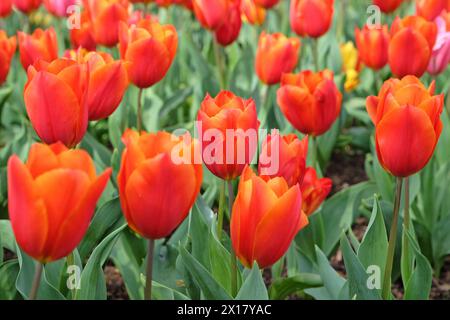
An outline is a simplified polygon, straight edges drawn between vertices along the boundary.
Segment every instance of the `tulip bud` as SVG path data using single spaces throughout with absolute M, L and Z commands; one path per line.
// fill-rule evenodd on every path
M 447 1 L 448 0 L 416 0 L 416 9 L 417 15 L 421 16 L 429 21 L 433 21 L 446 9 Z
M 361 31 L 356 27 L 355 32 L 356 43 L 359 53 L 359 57 L 364 64 L 371 69 L 378 70 L 384 67 L 388 61 L 388 50 L 390 37 L 387 25 L 371 27 L 365 25 Z
M 226 23 L 224 23 L 219 27 L 215 31 L 215 37 L 217 42 L 223 46 L 227 46 L 234 42 L 238 37 L 241 29 L 242 23 L 240 7 L 240 0 L 231 0 L 230 3 L 227 16 Z
M 279 3 L 279 0 L 254 0 L 257 6 L 264 7 L 262 8 L 269 9 L 273 7 Z
M 27 254 L 42 263 L 48 263 L 65 257 L 75 249 L 85 234 L 95 210 L 96 204 L 106 185 L 111 173 L 111 169 L 105 170 L 100 176 L 96 175 L 94 164 L 88 153 L 82 150 L 68 150 L 62 143 L 57 143 L 50 146 L 36 143 L 31 148 L 25 165 L 15 154 L 8 160 L 8 206 L 10 219 L 17 243 Z
M 318 178 L 315 168 L 308 167 L 304 176 L 303 182 L 301 184 L 301 189 L 303 202 L 302 209 L 305 213 L 308 216 L 312 215 L 320 206 L 324 202 L 331 190 L 332 186 L 332 180 L 328 178 Z
M 264 23 L 266 15 L 266 10 L 262 7 L 256 5 L 255 0 L 242 0 L 241 3 L 242 18 L 249 23 L 253 25 L 261 25 Z
M 205 98 L 198 113 L 198 129 L 202 144 L 202 151 L 203 160 L 208 169 L 215 175 L 224 180 L 232 180 L 241 175 L 242 171 L 246 165 L 251 163 L 257 148 L 259 121 L 257 119 L 256 107 L 253 99 L 246 100 L 236 96 L 232 93 L 227 91 L 221 91 L 214 99 L 208 95 Z
M 403 0 L 373 0 L 373 4 L 379 7 L 382 12 L 387 13 L 391 13 L 394 11 L 402 4 Z
M 298 62 L 301 43 L 299 39 L 295 38 L 288 38 L 280 33 L 268 34 L 262 32 L 259 39 L 257 52 L 256 55 L 256 72 L 260 80 L 267 85 L 272 85 L 280 82 L 282 74 L 285 73 L 292 72 L 295 68 Z
M 258 177 L 247 165 L 241 178 L 236 199 L 234 203 L 231 218 L 231 235 L 232 245 L 237 256 L 245 267 L 251 268 L 255 260 L 260 268 L 269 267 L 279 260 L 286 252 L 297 233 L 308 224 L 308 218 L 302 211 L 302 198 L 299 186 L 294 184 L 290 189 L 284 178 L 279 177 L 271 179 Z
M 50 62 L 58 58 L 58 44 L 55 30 L 52 28 L 46 29 L 48 30 L 37 29 L 30 35 L 19 31 L 18 34 L 20 56 L 20 60 L 24 69 L 27 70 L 29 66 L 34 64 L 38 60 L 42 60 L 48 62 Z
M 0 86 L 6 81 L 10 68 L 11 62 L 15 53 L 16 47 L 16 37 L 10 37 L 9 39 L 5 31 L 0 30 Z
M 66 17 L 68 14 L 67 10 L 69 7 L 80 3 L 80 1 L 78 0 L 44 0 L 44 4 L 48 12 L 58 17 Z
M 202 168 L 201 161 L 196 162 L 199 150 L 198 143 L 187 135 L 183 137 L 177 137 L 165 132 L 159 132 L 155 134 L 143 133 L 127 130 L 122 138 L 126 146 L 122 156 L 121 166 L 118 177 L 119 192 L 123 212 L 130 228 L 142 236 L 149 239 L 158 239 L 169 236 L 182 222 L 187 216 L 199 193 L 202 182 Z
M 295 74 L 285 74 L 282 79 L 281 86 L 277 93 L 277 100 L 281 110 L 291 124 L 302 133 L 314 136 L 319 136 L 326 132 L 332 125 L 338 117 L 340 113 L 342 101 L 342 96 L 335 84 L 333 72 L 329 70 L 325 70 L 317 73 L 308 70 Z
M 292 29 L 300 36 L 305 37 L 318 38 L 326 33 L 329 29 L 332 22 L 334 10 L 333 5 L 335 0 L 292 0 L 290 8 L 290 20 Z
M 396 177 L 407 177 L 419 171 L 427 164 L 433 153 L 440 136 L 443 126 L 440 117 L 443 110 L 444 95 L 434 95 L 434 83 L 427 89 L 415 76 L 406 76 L 402 80 L 392 79 L 386 81 L 382 87 L 378 96 L 367 97 L 367 110 L 376 128 L 375 140 L 377 153 L 380 164 L 389 172 Z
M 175 57 L 178 44 L 178 38 L 177 33 L 173 25 L 162 25 L 150 18 L 139 21 L 136 25 L 129 27 L 123 22 L 120 27 L 120 50 L 123 61 L 129 62 L 128 71 L 128 75 L 131 82 L 140 88 L 148 88 L 163 79 L 170 67 Z
M 222 24 L 227 22 L 224 12 L 228 12 L 229 4 L 230 0 L 193 0 L 192 2 L 195 15 L 202 26 L 207 29 L 215 30 L 221 26 Z
M 60 141 L 68 147 L 73 147 L 81 141 L 87 129 L 88 121 L 88 111 L 86 103 L 86 98 L 88 83 L 88 68 L 69 59 L 57 59 L 50 63 L 40 60 L 28 69 L 28 82 L 25 87 L 24 92 L 24 99 L 27 112 L 31 122 L 36 132 L 43 142 L 49 144 Z
M 79 28 L 74 28 L 70 29 L 70 40 L 72 45 L 75 49 L 82 48 L 87 50 L 92 51 L 96 49 L 96 44 L 93 33 L 92 28 L 92 24 L 89 18 L 89 13 L 85 10 L 81 12 L 80 18 L 80 24 Z
M 398 77 L 403 77 L 407 75 L 414 75 L 418 77 L 422 76 L 425 72 L 429 64 L 432 50 L 436 40 L 437 28 L 435 23 L 426 21 L 424 18 L 417 16 L 410 16 L 403 19 L 397 17 L 391 28 L 391 40 L 389 45 L 388 54 L 389 64 L 393 73 Z
M 450 62 L 450 31 L 447 31 L 446 22 L 441 16 L 436 19 L 436 23 L 438 28 L 437 40 L 433 49 L 432 54 L 428 68 L 428 73 L 435 75 L 439 74 L 446 70 L 447 67 Z
M 307 153 L 308 153 L 308 137 L 306 136 L 301 140 L 294 134 L 282 136 L 277 132 L 267 136 L 262 145 L 258 166 L 258 171 L 260 176 L 267 176 L 270 178 L 281 177 L 285 179 L 289 187 L 293 186 L 297 184 L 301 185 L 305 174 Z
M 20 11 L 25 14 L 28 14 L 38 9 L 42 2 L 42 0 L 13 0 L 13 3 L 15 7 L 16 8 Z M 3 1 L 5 0 L 1 0 Z
M 0 3 L 0 17 L 4 18 L 10 15 L 12 11 L 12 0 L 2 0 Z

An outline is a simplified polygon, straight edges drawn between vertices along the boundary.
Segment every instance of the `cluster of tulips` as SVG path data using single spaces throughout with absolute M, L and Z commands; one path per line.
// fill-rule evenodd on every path
M 235 95 L 222 83 L 222 89 L 215 98 L 207 94 L 200 106 L 197 118 L 201 133 L 211 129 L 221 132 L 223 139 L 213 142 L 202 133 L 198 141 L 188 134 L 178 136 L 162 131 L 151 133 L 143 131 L 142 92 L 163 79 L 174 61 L 179 41 L 175 26 L 162 24 L 152 15 L 134 9 L 133 3 L 154 1 L 104 0 L 43 0 L 48 12 L 60 17 L 68 17 L 68 7 L 82 4 L 81 26 L 69 32 L 73 48 L 58 56 L 58 36 L 53 28 L 35 30 L 30 34 L 19 32 L 17 37 L 21 63 L 28 77 L 23 93 L 27 115 L 41 142 L 33 145 L 24 163 L 15 154 L 8 161 L 8 206 L 11 223 L 18 245 L 38 262 L 37 278 L 42 270 L 42 265 L 68 256 L 82 240 L 94 214 L 97 202 L 111 177 L 111 168 L 97 175 L 91 155 L 79 148 L 90 122 L 107 118 L 119 108 L 127 108 L 121 103 L 129 84 L 139 88 L 136 125 L 122 133 L 124 147 L 117 182 L 122 211 L 130 228 L 140 236 L 149 240 L 149 265 L 155 240 L 170 236 L 187 217 L 201 190 L 203 178 L 203 164 L 216 176 L 223 180 L 217 219 L 217 229 L 220 241 L 223 228 L 224 192 L 228 184 L 233 269 L 236 273 L 236 258 L 248 269 L 256 262 L 261 269 L 269 267 L 283 257 L 298 232 L 308 224 L 308 219 L 321 205 L 331 191 L 332 181 L 323 177 L 317 159 L 317 138 L 327 132 L 340 116 L 343 96 L 335 82 L 333 71 L 320 68 L 316 40 L 328 32 L 333 22 L 334 0 L 292 0 L 290 7 L 291 29 L 300 37 L 289 37 L 281 33 L 261 32 L 256 53 L 255 71 L 261 82 L 269 86 L 277 86 L 277 105 L 284 116 L 295 129 L 305 136 L 300 140 L 296 134 L 284 135 L 276 131 L 262 138 L 259 157 L 245 136 L 227 137 L 226 130 L 257 131 L 261 128 L 255 101 Z M 365 26 L 355 31 L 360 63 L 376 71 L 388 65 L 396 77 L 385 81 L 378 94 L 367 98 L 367 111 L 375 126 L 376 153 L 383 168 L 398 179 L 395 207 L 382 296 L 388 299 L 402 182 L 425 167 L 433 154 L 443 127 L 440 117 L 443 110 L 444 96 L 435 94 L 435 83 L 426 88 L 419 78 L 426 72 L 437 75 L 446 68 L 450 60 L 450 2 L 417 0 L 417 15 L 395 19 L 390 28 L 386 25 Z M 155 0 L 159 6 L 180 5 L 193 12 L 201 26 L 212 32 L 217 45 L 228 46 L 238 38 L 243 21 L 257 25 L 263 25 L 266 12 L 278 4 L 279 0 Z M 0 30 L 0 84 L 5 82 L 16 50 L 16 37 L 9 37 Z M 10 14 L 13 6 L 27 15 L 41 6 L 41 0 L 1 0 L 0 17 Z M 301 42 L 300 38 L 312 38 L 315 70 L 305 70 L 295 73 L 300 58 Z M 373 1 L 384 12 L 394 12 L 403 0 Z M 95 49 L 101 46 L 119 49 L 120 58 Z M 146 297 L 151 298 L 151 267 L 147 279 Z M 311 166 L 307 166 L 308 143 L 313 145 Z M 275 173 L 268 166 L 272 158 L 279 162 Z M 214 144 L 219 146 L 211 155 L 204 152 Z M 235 200 L 233 183 L 237 178 L 239 182 Z M 36 298 L 38 287 L 34 286 L 29 298 Z M 176 163 L 173 156 L 176 152 L 183 161 Z M 252 169 L 252 160 L 257 156 L 258 166 Z

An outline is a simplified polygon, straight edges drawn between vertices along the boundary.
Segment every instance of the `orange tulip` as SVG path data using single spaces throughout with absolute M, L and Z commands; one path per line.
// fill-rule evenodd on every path
M 227 46 L 233 43 L 238 37 L 241 29 L 242 23 L 240 7 L 240 0 L 231 0 L 229 6 L 226 20 L 228 20 L 215 30 L 215 37 L 217 42 L 223 46 Z
M 6 17 L 10 15 L 12 11 L 12 0 L 2 0 L 0 3 L 0 17 Z
M 332 186 L 332 180 L 328 178 L 322 178 L 318 179 L 317 174 L 315 169 L 309 166 L 306 170 L 303 181 L 301 185 L 301 189 L 303 202 L 302 209 L 308 217 L 311 215 L 317 210 L 327 197 L 331 190 Z
M 326 132 L 332 125 L 340 114 L 342 99 L 342 94 L 340 93 L 333 80 L 334 76 L 332 71 L 326 70 L 316 73 L 308 70 L 295 74 L 285 74 L 282 79 L 281 86 L 277 93 L 277 100 L 281 110 L 291 124 L 302 133 L 314 136 L 319 136 Z
M 378 70 L 384 67 L 388 61 L 388 50 L 390 37 L 387 25 L 374 27 L 368 27 L 366 24 L 362 30 L 355 28 L 355 33 L 356 43 L 361 61 L 367 66 L 375 70 Z
M 38 9 L 42 2 L 42 0 L 13 0 L 13 3 L 16 8 L 20 11 L 26 14 L 28 14 L 37 9 Z M 1 0 L 3 1 L 5 0 Z
M 232 180 L 241 175 L 242 171 L 246 165 L 251 162 L 257 149 L 257 145 L 259 122 L 257 119 L 256 107 L 253 99 L 246 100 L 239 97 L 228 91 L 221 91 L 214 99 L 208 95 L 205 98 L 198 113 L 198 130 L 202 143 L 202 151 L 203 160 L 208 169 L 215 175 L 225 180 Z
M 221 26 L 225 22 L 226 18 L 223 12 L 228 12 L 229 0 L 193 0 L 192 2 L 195 15 L 202 26 L 207 29 L 215 30 Z
M 266 9 L 269 9 L 273 7 L 280 2 L 278 1 L 280 0 L 254 0 L 256 4 L 257 5 Z
M 308 153 L 308 138 L 307 136 L 301 140 L 294 134 L 282 136 L 277 132 L 267 136 L 262 145 L 259 161 L 258 171 L 260 176 L 267 176 L 271 178 L 279 177 L 283 177 L 290 187 L 302 183 L 305 174 L 307 153 Z
M 284 179 L 280 177 L 269 179 L 259 177 L 247 166 L 242 174 L 235 203 L 234 202 L 231 218 L 231 235 L 232 245 L 237 256 L 245 267 L 251 268 L 255 260 L 260 268 L 265 268 L 271 266 L 284 255 L 298 231 L 308 224 L 308 218 L 302 211 L 302 198 L 299 185 L 295 185 L 290 188 Z
M 88 83 L 88 68 L 72 60 L 66 59 L 57 59 L 50 63 L 40 60 L 28 69 L 28 82 L 25 87 L 24 94 L 24 99 L 27 112 L 31 122 L 38 135 L 45 143 L 50 144 L 59 141 L 69 147 L 73 147 L 81 141 L 87 129 L 88 121 L 88 111 L 86 103 L 86 98 Z
M 367 110 L 376 127 L 376 148 L 379 160 L 382 166 L 393 175 L 399 177 L 407 177 L 419 171 L 427 164 L 433 153 L 440 136 L 443 126 L 440 117 L 443 110 L 444 95 L 434 95 L 435 86 L 433 82 L 429 89 L 425 88 L 418 78 L 411 76 L 406 76 L 402 80 L 392 79 L 385 82 L 380 91 L 378 97 L 372 96 L 367 98 Z
M 257 6 L 254 0 L 242 0 L 241 3 L 241 11 L 243 15 L 243 19 L 249 23 L 253 25 L 261 25 L 264 23 L 266 16 L 266 11 L 263 7 Z
M 429 21 L 433 21 L 446 9 L 447 1 L 448 0 L 416 0 L 416 7 L 417 15 L 421 16 Z
M 119 40 L 119 26 L 121 22 L 127 22 L 129 14 L 129 5 L 127 0 L 85 0 L 85 6 L 88 11 L 90 19 L 92 25 L 93 35 L 96 43 L 109 47 L 115 46 Z
M 326 33 L 329 29 L 331 25 L 333 17 L 334 7 L 333 9 L 334 0 L 292 0 L 290 10 L 290 20 L 292 29 L 300 36 L 304 37 L 306 36 L 314 38 L 318 38 Z
M 280 82 L 283 73 L 285 73 L 293 71 L 298 62 L 301 43 L 299 39 L 295 38 L 288 38 L 280 33 L 268 34 L 262 32 L 259 39 L 257 52 L 256 55 L 256 72 L 260 80 L 267 85 L 272 85 Z
M 75 49 L 82 48 L 87 50 L 92 51 L 96 49 L 96 43 L 95 41 L 91 22 L 89 18 L 89 14 L 85 9 L 80 16 L 80 28 L 74 28 L 70 30 L 70 40 L 72 45 Z
M 140 88 L 148 88 L 163 79 L 170 67 L 176 54 L 178 43 L 178 38 L 177 33 L 173 25 L 162 25 L 150 18 L 146 18 L 129 27 L 123 22 L 120 27 L 120 50 L 122 58 L 129 63 L 128 72 L 130 81 Z
M 402 77 L 408 75 L 414 75 L 418 77 L 422 76 L 425 72 L 429 64 L 433 47 L 435 43 L 437 34 L 437 25 L 433 22 L 429 22 L 423 18 L 418 16 L 410 16 L 403 19 L 397 17 L 391 28 L 391 39 L 388 52 L 388 60 L 393 73 L 398 77 Z
M 82 64 L 87 64 L 89 71 L 89 85 L 87 93 L 87 107 L 89 111 L 89 120 L 94 121 L 106 118 L 112 114 L 117 108 L 122 100 L 128 85 L 128 78 L 125 66 L 122 61 L 115 61 L 110 54 L 98 52 L 89 52 L 85 50 L 78 50 L 72 53 L 72 59 Z
M 11 62 L 15 53 L 16 47 L 16 37 L 10 37 L 9 39 L 5 31 L 0 30 L 0 86 L 6 81 L 10 68 Z
M 373 4 L 378 6 L 382 12 L 386 13 L 390 13 L 394 11 L 402 4 L 403 0 L 373 0 Z
M 40 29 L 36 29 L 31 35 L 18 31 L 18 35 L 20 56 L 20 60 L 24 69 L 27 70 L 29 66 L 33 64 L 38 60 L 43 60 L 47 62 L 50 62 L 58 58 L 58 44 L 55 30 L 52 28 L 45 30 Z
M 181 223 L 187 216 L 199 193 L 202 181 L 202 168 L 201 161 L 196 162 L 199 150 L 197 141 L 191 139 L 189 135 L 182 137 L 177 137 L 165 132 L 159 132 L 155 134 L 143 133 L 127 130 L 122 138 L 126 146 L 122 156 L 121 166 L 118 177 L 119 192 L 123 212 L 130 228 L 145 238 L 157 239 L 169 236 Z M 180 155 L 180 159 L 173 159 L 175 154 Z
M 96 204 L 106 185 L 111 173 L 111 169 L 105 170 L 100 176 L 96 175 L 94 164 L 88 153 L 82 150 L 69 150 L 60 143 L 49 145 L 36 143 L 31 148 L 25 165 L 15 154 L 8 160 L 8 206 L 11 223 L 18 245 L 30 256 L 42 263 L 47 263 L 63 258 L 73 251 L 85 234 L 95 210 Z

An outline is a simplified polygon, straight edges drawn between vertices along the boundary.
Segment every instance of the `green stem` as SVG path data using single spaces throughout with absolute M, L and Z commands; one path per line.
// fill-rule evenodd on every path
M 405 180 L 405 186 L 404 191 L 405 189 L 404 202 L 404 226 L 405 230 L 403 231 L 402 238 L 402 252 L 401 263 L 402 275 L 404 283 L 409 280 L 411 273 L 410 253 L 409 244 L 407 233 L 410 227 L 410 210 L 409 206 L 410 198 L 410 182 L 408 176 Z
M 40 262 L 36 262 L 36 266 L 33 280 L 31 290 L 29 296 L 29 300 L 36 300 L 38 292 L 42 274 L 43 268 L 43 264 Z
M 149 239 L 148 242 L 148 249 L 146 265 L 146 284 L 144 294 L 144 299 L 147 300 L 151 300 L 152 294 L 152 284 L 153 268 L 153 264 L 154 248 L 155 244 L 153 239 Z
M 237 257 L 232 247 L 231 249 L 231 255 L 230 253 L 231 259 L 231 292 L 234 298 L 237 294 L 237 277 L 238 279 L 237 272 Z M 231 180 L 229 181 L 228 182 L 228 193 L 230 217 L 230 221 L 231 221 L 232 211 L 234 200 L 233 182 Z
M 313 136 L 311 137 L 312 151 L 311 164 L 314 169 L 317 169 L 318 163 L 318 154 L 319 150 L 318 149 L 318 144 L 317 137 Z
M 219 74 L 220 83 L 221 89 L 225 90 L 226 88 L 226 75 L 225 64 L 221 50 L 220 44 L 214 39 L 213 41 L 214 53 L 216 62 L 217 70 Z
M 225 196 L 225 192 L 226 182 L 224 179 L 222 182 L 221 180 L 220 191 L 219 200 L 218 215 L 217 234 L 219 240 L 220 242 L 222 237 L 223 223 L 224 216 Z
M 75 258 L 73 252 L 72 252 L 67 256 L 66 263 L 67 267 L 74 265 L 75 265 Z M 71 290 L 70 288 L 71 295 L 71 299 L 74 300 L 75 300 L 76 294 L 76 288 L 72 288 Z
M 140 88 L 138 93 L 137 110 L 137 130 L 140 132 L 142 129 L 142 117 L 143 119 L 142 112 L 142 100 L 143 90 L 144 89 Z
M 319 58 L 318 41 L 320 40 L 316 39 L 312 39 L 312 50 L 314 62 L 314 66 L 317 73 L 318 72 L 320 71 L 319 62 Z
M 340 3 L 340 14 L 338 22 L 338 32 L 337 37 L 339 42 L 343 42 L 345 37 L 344 36 L 344 31 L 346 16 L 346 0 L 341 0 Z
M 382 296 L 384 300 L 389 300 L 391 293 L 391 282 L 393 262 L 395 250 L 397 235 L 398 222 L 400 203 L 401 199 L 401 195 L 403 180 L 402 178 L 397 178 L 396 185 L 395 198 L 393 215 L 390 232 L 388 250 L 385 269 L 384 272 L 384 278 L 382 290 Z

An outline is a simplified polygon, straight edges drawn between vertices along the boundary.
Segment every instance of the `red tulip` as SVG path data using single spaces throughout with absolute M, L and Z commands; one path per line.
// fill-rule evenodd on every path
M 390 37 L 387 25 L 374 27 L 368 27 L 366 24 L 362 30 L 355 28 L 355 36 L 360 60 L 367 66 L 375 70 L 378 70 L 384 67 L 388 61 L 388 50 Z
M 119 26 L 121 22 L 127 22 L 129 14 L 129 5 L 127 0 L 85 0 L 85 6 L 89 13 L 90 20 L 92 25 L 93 35 L 96 43 L 109 47 L 115 46 L 119 40 Z
M 402 4 L 403 0 L 373 0 L 373 4 L 378 6 L 382 12 L 386 13 L 390 13 L 394 11 Z
M 27 254 L 42 263 L 47 263 L 63 258 L 72 252 L 80 242 L 86 232 L 95 209 L 96 204 L 106 185 L 111 173 L 111 169 L 105 170 L 100 176 L 96 175 L 94 164 L 88 153 L 82 150 L 69 150 L 59 142 L 53 145 L 35 144 L 31 147 L 28 157 L 28 161 L 24 164 L 15 154 L 8 160 L 8 206 L 11 223 L 17 243 Z
M 290 20 L 292 29 L 300 36 L 304 37 L 306 36 L 314 38 L 318 38 L 326 33 L 329 29 L 331 25 L 334 11 L 333 6 L 334 0 L 292 0 L 290 8 Z
M 436 39 L 437 33 L 437 25 L 433 22 L 429 22 L 423 18 L 418 16 L 410 16 L 403 19 L 397 17 L 391 28 L 391 39 L 388 54 L 389 63 L 393 73 L 398 77 L 402 77 L 408 75 L 414 75 L 418 77 L 422 76 L 425 72 L 428 66 Z
M 254 0 L 256 4 L 257 5 L 266 9 L 269 9 L 273 7 L 280 2 L 278 1 L 280 0 Z
M 87 64 L 89 71 L 89 85 L 87 93 L 87 107 L 89 111 L 89 120 L 94 121 L 106 118 L 112 114 L 117 108 L 122 100 L 128 85 L 128 77 L 125 65 L 121 60 L 115 61 L 109 54 L 105 53 L 89 52 L 85 50 L 77 50 L 72 58 L 80 64 Z
M 328 178 L 322 178 L 318 179 L 317 174 L 315 169 L 311 167 L 307 167 L 304 179 L 301 185 L 301 189 L 303 202 L 302 209 L 308 217 L 311 215 L 317 210 L 327 197 L 331 190 L 332 186 L 332 180 Z
M 203 27 L 207 29 L 215 30 L 221 26 L 225 22 L 226 18 L 223 12 L 228 12 L 229 0 L 192 0 L 194 12 L 198 20 Z
M 181 223 L 187 216 L 199 193 L 202 181 L 202 168 L 201 161 L 195 162 L 199 151 L 198 143 L 189 137 L 191 136 L 177 137 L 165 132 L 159 132 L 155 134 L 143 133 L 127 130 L 122 138 L 126 147 L 123 153 L 120 171 L 118 177 L 119 192 L 123 212 L 130 228 L 145 238 L 157 239 L 169 236 Z M 180 158 L 174 161 L 174 154 L 180 154 L 180 150 L 184 150 Z
M 285 74 L 282 79 L 281 86 L 277 93 L 277 100 L 282 112 L 293 126 L 302 133 L 314 136 L 319 136 L 326 132 L 332 125 L 340 114 L 342 99 L 342 94 L 340 93 L 333 80 L 334 77 L 332 71 L 326 70 L 316 73 L 308 70 L 297 74 Z
M 255 0 L 242 0 L 241 3 L 241 10 L 243 14 L 243 18 L 249 23 L 253 25 L 261 25 L 264 23 L 266 15 L 266 10 L 262 7 L 256 5 Z
M 43 142 L 50 144 L 59 141 L 69 147 L 73 147 L 81 141 L 87 129 L 88 121 L 88 109 L 86 103 L 86 98 L 88 83 L 88 68 L 69 59 L 57 59 L 50 63 L 40 60 L 28 69 L 28 82 L 25 87 L 24 94 L 25 105 L 31 122 L 36 132 Z
M 42 0 L 13 0 L 13 3 L 16 8 L 20 11 L 26 14 L 28 14 L 37 9 L 38 9 L 42 2 Z M 1 0 L 3 1 L 5 0 Z
M 262 145 L 259 161 L 258 171 L 260 176 L 267 176 L 271 178 L 279 177 L 283 177 L 290 187 L 297 184 L 301 185 L 305 174 L 307 153 L 308 153 L 308 138 L 307 136 L 301 140 L 294 134 L 290 134 L 282 137 L 278 132 L 272 134 L 267 136 Z
M 33 64 L 38 60 L 42 60 L 48 62 L 50 62 L 58 58 L 58 44 L 55 30 L 52 28 L 46 29 L 48 30 L 37 29 L 30 35 L 19 31 L 18 34 L 20 56 L 20 60 L 24 69 L 27 70 L 29 66 Z
M 221 91 L 214 99 L 208 95 L 205 98 L 198 113 L 198 131 L 201 138 L 204 163 L 213 174 L 225 180 L 231 180 L 241 175 L 242 171 L 246 165 L 251 162 L 257 149 L 257 145 L 259 122 L 257 119 L 256 107 L 253 99 L 246 100 L 239 97 L 228 91 Z
M 12 0 L 2 0 L 0 3 L 0 17 L 6 17 L 10 15 L 12 11 Z
M 5 31 L 0 30 L 0 86 L 6 81 L 10 68 L 11 62 L 15 53 L 16 47 L 16 37 L 10 37 L 9 39 Z
M 265 268 L 271 266 L 285 254 L 296 234 L 308 224 L 308 218 L 302 211 L 302 198 L 299 186 L 295 185 L 290 188 L 284 179 L 280 177 L 272 179 L 264 179 L 255 175 L 248 165 L 243 172 L 239 185 L 238 192 L 233 208 L 231 218 L 231 235 L 232 245 L 237 256 L 245 267 L 251 268 L 255 260 L 260 268 Z
M 217 42 L 223 46 L 229 45 L 235 41 L 238 37 L 241 29 L 242 23 L 240 7 L 240 0 L 231 0 L 230 3 L 226 20 L 227 21 L 215 30 L 215 37 Z
M 89 17 L 89 13 L 85 10 L 81 12 L 80 19 L 80 28 L 74 28 L 70 30 L 70 40 L 72 45 L 75 49 L 82 48 L 87 50 L 92 51 L 96 49 L 96 44 L 93 33 L 92 29 L 92 25 Z
M 429 21 L 433 21 L 446 9 L 447 1 L 448 0 L 416 0 L 416 7 L 417 15 L 421 16 Z
M 367 98 L 367 110 L 376 127 L 376 148 L 379 160 L 382 166 L 393 175 L 399 177 L 407 177 L 419 171 L 427 164 L 433 153 L 443 128 L 440 116 L 443 110 L 444 95 L 434 95 L 434 82 L 428 89 L 423 86 L 419 79 L 413 76 L 406 76 L 402 80 L 392 79 L 385 82 L 380 91 L 378 97 L 372 96 Z
M 129 63 L 128 72 L 130 81 L 140 88 L 148 88 L 163 79 L 170 67 L 174 59 L 177 50 L 178 42 L 177 33 L 173 25 L 162 25 L 152 19 L 148 18 L 140 21 L 135 25 L 129 27 L 124 23 L 121 24 L 120 31 L 120 50 L 122 58 Z
M 288 38 L 281 33 L 269 34 L 262 32 L 259 39 L 257 52 L 256 55 L 256 73 L 261 81 L 268 85 L 272 85 L 280 82 L 282 74 L 293 71 L 298 62 L 301 44 L 299 39 L 295 38 Z

